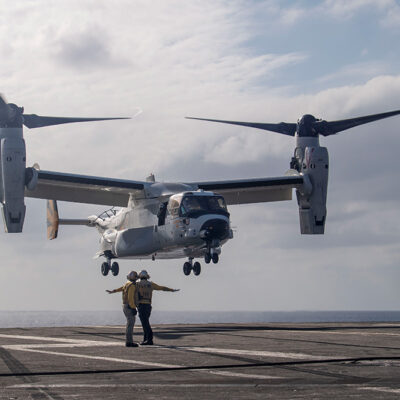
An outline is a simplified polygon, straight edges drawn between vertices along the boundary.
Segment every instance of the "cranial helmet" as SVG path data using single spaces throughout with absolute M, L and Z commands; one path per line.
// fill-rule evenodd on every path
M 150 277 L 146 270 L 142 270 L 139 274 L 139 278 L 142 279 L 149 279 Z
M 136 271 L 132 271 L 127 275 L 127 279 L 131 281 L 135 281 L 137 279 L 138 275 Z

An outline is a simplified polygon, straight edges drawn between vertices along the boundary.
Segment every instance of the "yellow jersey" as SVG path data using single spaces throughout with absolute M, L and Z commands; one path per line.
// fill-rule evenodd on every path
M 161 286 L 156 284 L 156 283 L 143 279 L 142 280 L 136 283 L 136 303 L 139 304 L 151 304 L 152 298 L 152 294 L 153 290 L 170 291 L 174 291 L 174 289 L 169 288 L 165 286 Z
M 125 283 L 125 285 L 117 289 L 113 290 L 114 294 L 116 292 L 122 292 L 122 300 L 123 304 L 128 304 L 132 308 L 136 308 L 136 301 L 135 303 L 136 295 L 136 285 L 133 281 L 129 281 Z

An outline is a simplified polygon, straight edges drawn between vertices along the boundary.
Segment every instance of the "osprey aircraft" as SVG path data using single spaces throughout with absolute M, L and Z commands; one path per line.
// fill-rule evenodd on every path
M 219 120 L 187 117 L 193 119 L 237 125 L 271 131 L 295 138 L 295 147 L 289 170 L 282 176 L 218 181 L 170 183 L 157 182 L 152 174 L 144 181 L 118 179 L 40 170 L 38 166 L 26 167 L 26 151 L 23 136 L 23 125 L 30 129 L 53 125 L 80 122 L 110 120 L 124 118 L 74 118 L 39 116 L 35 114 L 25 114 L 23 108 L 11 103 L 0 97 L 0 195 L 5 231 L 9 233 L 22 232 L 25 214 L 25 197 L 47 199 L 47 234 L 49 239 L 56 239 L 59 225 L 84 225 L 97 228 L 100 235 L 100 250 L 96 256 L 106 258 L 101 265 L 102 275 L 118 275 L 119 269 L 117 259 L 169 259 L 184 258 L 183 271 L 185 275 L 201 273 L 200 257 L 207 263 L 218 263 L 222 245 L 233 238 L 228 207 L 231 205 L 290 200 L 295 189 L 299 211 L 300 228 L 301 234 L 323 234 L 327 215 L 326 205 L 329 167 L 328 150 L 319 144 L 319 135 L 329 136 L 353 127 L 400 114 L 400 110 L 354 118 L 328 122 L 306 114 L 295 123 L 259 123 Z M 56 200 L 101 205 L 112 207 L 100 215 L 94 215 L 84 219 L 59 219 Z

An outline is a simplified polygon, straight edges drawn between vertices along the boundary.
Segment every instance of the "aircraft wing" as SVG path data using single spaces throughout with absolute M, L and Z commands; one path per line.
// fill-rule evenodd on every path
M 194 182 L 188 184 L 200 189 L 207 190 L 223 195 L 228 205 L 253 203 L 279 201 L 292 199 L 292 188 L 299 188 L 303 186 L 303 177 L 298 174 L 294 174 L 280 177 L 248 179 L 218 181 L 202 182 Z
M 126 180 L 73 174 L 38 170 L 38 179 L 36 187 L 32 190 L 25 189 L 25 197 L 85 203 L 112 206 L 127 207 L 130 194 L 140 198 L 145 196 L 145 190 L 151 183 L 147 182 Z

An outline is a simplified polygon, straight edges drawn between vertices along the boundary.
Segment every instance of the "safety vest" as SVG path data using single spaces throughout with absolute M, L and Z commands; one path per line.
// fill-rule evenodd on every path
M 152 282 L 145 280 L 141 280 L 141 281 L 137 283 L 137 287 L 136 288 L 137 290 L 139 303 L 146 304 L 151 304 L 153 288 L 152 286 Z

